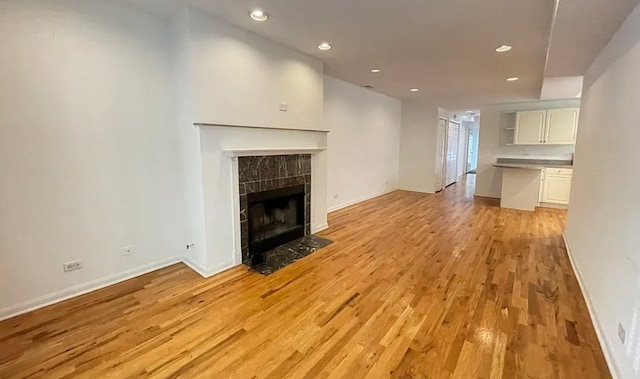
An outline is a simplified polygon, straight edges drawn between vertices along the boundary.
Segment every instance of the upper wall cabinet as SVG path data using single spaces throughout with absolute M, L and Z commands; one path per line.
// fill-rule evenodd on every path
M 540 110 L 536 111 L 517 112 L 516 115 L 515 144 L 539 144 L 543 143 L 543 138 L 545 130 L 546 110 Z
M 514 139 L 514 144 L 519 145 L 534 145 L 551 144 L 566 145 L 575 144 L 578 124 L 579 108 L 571 108 L 569 109 L 558 109 L 517 112 Z
M 573 108 L 569 109 L 556 109 L 547 111 L 546 123 L 545 142 L 547 144 L 573 144 L 576 142 L 576 138 L 578 125 L 579 109 L 577 108 Z

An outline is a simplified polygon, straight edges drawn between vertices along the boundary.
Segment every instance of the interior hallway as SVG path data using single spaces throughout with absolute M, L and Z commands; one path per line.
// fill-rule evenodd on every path
M 500 209 L 496 200 L 472 198 L 473 188 L 465 180 L 436 195 L 398 191 L 330 214 L 330 229 L 320 234 L 336 243 L 267 277 L 252 273 L 244 265 L 205 280 L 182 263 L 0 323 L 0 378 L 44 377 L 120 377 L 176 377 L 301 378 L 306 377 L 521 378 L 610 378 L 581 293 L 566 254 L 562 236 L 566 211 L 543 208 L 533 213 Z

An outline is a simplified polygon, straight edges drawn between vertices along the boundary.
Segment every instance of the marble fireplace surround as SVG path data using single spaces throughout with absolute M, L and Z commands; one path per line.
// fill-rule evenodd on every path
M 240 206 L 239 157 L 291 155 L 311 155 L 310 212 L 310 233 L 312 234 L 327 228 L 327 131 L 321 130 L 292 129 L 264 127 L 251 127 L 205 124 L 195 124 L 199 131 L 200 149 L 198 156 L 200 157 L 201 186 L 194 188 L 194 193 L 201 193 L 198 197 L 203 210 L 201 227 L 196 229 L 196 247 L 188 251 L 183 262 L 203 276 L 208 277 L 229 268 L 243 263 Z
M 250 265 L 251 257 L 249 246 L 249 212 L 248 196 L 253 193 L 282 189 L 298 185 L 303 185 L 304 191 L 304 235 L 309 235 L 311 231 L 311 154 L 289 154 L 285 155 L 269 155 L 238 157 L 240 204 L 241 239 L 242 258 L 244 263 Z

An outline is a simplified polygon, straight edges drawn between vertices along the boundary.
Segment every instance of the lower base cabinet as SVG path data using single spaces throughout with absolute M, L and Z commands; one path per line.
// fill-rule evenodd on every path
M 572 177 L 572 169 L 564 169 L 548 168 L 542 171 L 541 184 L 540 202 L 543 203 L 563 205 L 568 205 L 570 197 Z

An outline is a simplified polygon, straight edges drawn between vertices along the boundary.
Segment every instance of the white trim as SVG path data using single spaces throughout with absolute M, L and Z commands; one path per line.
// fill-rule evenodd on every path
M 332 207 L 328 209 L 328 213 L 336 211 L 356 204 L 361 202 L 375 198 L 395 191 L 399 189 L 398 188 L 394 188 L 383 192 L 367 196 L 351 201 Z
M 242 263 L 241 229 L 240 211 L 239 180 L 239 173 L 237 156 L 230 156 L 230 162 L 231 166 L 230 170 L 230 179 L 232 184 L 231 189 L 231 195 L 233 211 L 232 210 L 233 240 L 233 251 L 232 255 L 233 263 L 238 265 Z
M 326 150 L 326 147 L 301 147 L 297 148 L 263 148 L 253 149 L 255 148 L 247 149 L 228 149 L 222 150 L 226 155 L 230 157 L 257 156 L 273 155 L 296 154 L 312 154 L 321 152 Z
M 318 233 L 325 230 L 329 228 L 329 227 L 328 223 L 326 223 L 321 225 L 312 227 L 311 233 L 313 234 Z
M 57 303 L 100 289 L 104 288 L 123 281 L 134 278 L 147 273 L 178 263 L 182 261 L 182 257 L 178 256 L 148 264 L 119 273 L 64 289 L 30 300 L 11 306 L 0 309 L 0 321 L 7 319 L 38 309 Z
M 605 335 L 604 329 L 600 323 L 595 307 L 592 305 L 592 301 L 587 288 L 586 283 L 582 274 L 575 263 L 568 238 L 565 231 L 563 234 L 563 238 L 570 262 L 585 300 L 589 314 L 590 314 L 593 326 L 602 349 L 611 375 L 615 379 L 621 378 L 620 371 L 616 364 L 612 354 L 613 349 Z
M 208 278 L 221 272 L 239 265 L 237 265 L 230 261 L 221 263 L 209 268 L 205 268 L 200 265 L 188 257 L 183 257 L 182 262 L 197 273 L 204 278 Z
M 237 128 L 260 129 L 273 130 L 301 132 L 328 133 L 330 133 L 330 130 L 320 129 L 306 129 L 294 128 L 271 126 L 249 125 L 233 125 L 227 124 L 205 123 L 194 123 L 194 127 L 208 127 L 231 128 Z

